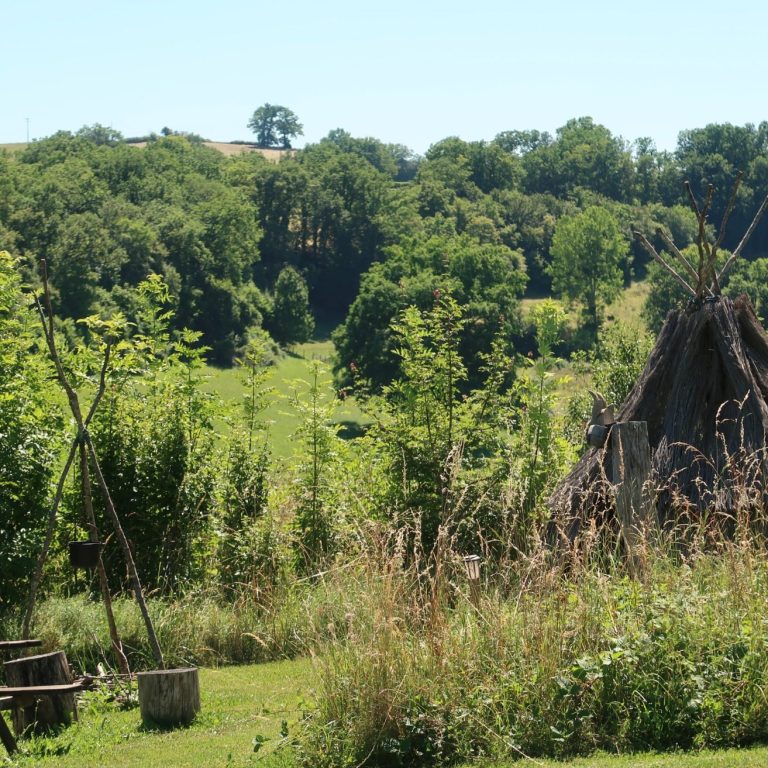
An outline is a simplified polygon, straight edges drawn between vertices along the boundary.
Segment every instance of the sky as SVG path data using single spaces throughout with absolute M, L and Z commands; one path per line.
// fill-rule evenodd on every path
M 618 0 L 465 0 L 314 1 L 178 0 L 0 0 L 0 143 L 21 142 L 55 133 L 101 122 L 130 137 L 159 131 L 164 127 L 197 133 L 215 142 L 252 139 L 247 123 L 255 108 L 266 102 L 292 108 L 305 128 L 296 146 L 317 141 L 335 128 L 407 146 L 421 155 L 434 143 L 449 136 L 488 141 L 501 131 L 535 129 L 553 132 L 572 118 L 588 115 L 628 141 L 649 135 L 660 149 L 674 150 L 679 131 L 721 121 L 740 125 L 768 120 L 768 3 L 763 1 L 651 0 L 629 3 Z

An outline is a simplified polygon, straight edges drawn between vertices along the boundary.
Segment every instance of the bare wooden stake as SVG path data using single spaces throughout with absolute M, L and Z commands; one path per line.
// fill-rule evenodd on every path
M 752 221 L 747 231 L 738 245 L 717 276 L 718 282 L 722 284 L 723 278 L 727 272 L 738 257 L 753 233 L 757 225 L 768 207 L 768 195 L 767 195 Z
M 689 276 L 698 282 L 698 274 L 692 264 L 687 258 L 677 247 L 672 240 L 660 226 L 656 231 L 659 236 L 664 242 L 664 243 L 676 257 L 682 261 L 688 272 Z
M 666 271 L 674 277 L 677 281 L 691 297 L 696 297 L 696 291 L 680 276 L 678 272 L 665 261 L 658 253 L 654 247 L 642 233 L 638 231 L 634 231 L 634 235 L 657 262 L 659 262 Z
M 127 658 L 124 653 L 114 616 L 107 575 L 100 552 L 96 567 L 113 650 L 121 674 L 130 674 L 130 669 Z M 81 480 L 83 499 L 83 505 L 91 542 L 100 542 L 100 536 L 93 508 L 91 492 L 91 481 L 88 463 L 88 453 L 85 441 L 80 441 L 79 445 Z
M 648 492 L 648 480 L 650 476 L 651 464 L 647 425 L 644 421 L 616 422 L 611 428 L 610 443 L 612 462 L 612 481 L 615 487 L 616 514 L 620 524 L 622 538 L 626 547 L 628 563 L 633 574 L 638 575 L 642 566 L 642 539 L 652 520 L 652 501 Z

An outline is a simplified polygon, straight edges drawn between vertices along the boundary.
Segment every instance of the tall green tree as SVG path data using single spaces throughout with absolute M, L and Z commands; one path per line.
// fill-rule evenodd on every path
M 295 113 L 284 106 L 266 103 L 256 109 L 248 123 L 248 127 L 256 134 L 258 146 L 267 148 L 278 146 L 287 149 L 291 148 L 291 140 L 298 136 L 303 135 L 303 127 Z
M 280 273 L 275 285 L 273 309 L 268 319 L 268 327 L 274 339 L 282 344 L 288 344 L 307 341 L 310 337 L 314 328 L 314 319 L 309 308 L 307 284 L 299 272 L 292 267 L 286 267 Z
M 551 258 L 550 272 L 552 276 L 553 290 L 570 301 L 576 301 L 582 303 L 585 325 L 595 341 L 605 306 L 618 296 L 623 286 L 622 262 L 629 254 L 629 244 L 623 235 L 615 218 L 608 211 L 593 205 L 576 216 L 562 218 L 557 223 L 550 250 Z

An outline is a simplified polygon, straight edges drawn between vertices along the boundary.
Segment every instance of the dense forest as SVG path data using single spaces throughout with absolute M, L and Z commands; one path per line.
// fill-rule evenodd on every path
M 646 273 L 649 257 L 630 237 L 635 228 L 649 235 L 661 251 L 666 245 L 656 232 L 661 227 L 681 247 L 690 245 L 697 230 L 682 181 L 701 196 L 710 183 L 717 189 L 710 220 L 720 221 L 736 172 L 745 174 L 728 233 L 741 232 L 768 189 L 768 126 L 718 124 L 680 132 L 676 152 L 659 152 L 647 137 L 629 143 L 589 118 L 577 118 L 560 127 L 554 136 L 540 131 L 505 131 L 490 141 L 467 142 L 452 136 L 431 146 L 423 158 L 404 147 L 353 136 L 341 129 L 274 164 L 257 153 L 225 158 L 192 134 L 154 135 L 144 149 L 129 145 L 118 133 L 97 125 L 35 141 L 23 153 L 0 153 L 0 247 L 18 256 L 33 281 L 39 259 L 46 259 L 60 313 L 65 321 L 119 310 L 133 321 L 138 310 L 137 285 L 151 273 L 161 275 L 173 295 L 175 325 L 201 332 L 210 362 L 229 366 L 256 329 L 264 328 L 282 345 L 307 338 L 316 317 L 326 324 L 341 324 L 336 333 L 339 381 L 348 384 L 350 368 L 377 386 L 390 380 L 397 366 L 388 325 L 406 306 L 430 307 L 435 291 L 451 294 L 468 314 L 461 350 L 473 376 L 497 331 L 522 348 L 525 332 L 518 309 L 520 296 L 558 294 L 582 306 L 581 336 L 573 346 L 591 344 L 604 306 L 620 285 Z M 650 324 L 657 329 L 671 299 L 662 275 L 651 269 L 656 284 L 647 309 Z M 748 285 L 760 310 L 763 262 L 745 264 L 734 278 L 740 291 Z M 753 263 L 768 250 L 768 233 L 762 230 L 751 240 L 747 257 Z M 561 244 L 578 240 L 577 233 L 593 237 L 586 256 Z

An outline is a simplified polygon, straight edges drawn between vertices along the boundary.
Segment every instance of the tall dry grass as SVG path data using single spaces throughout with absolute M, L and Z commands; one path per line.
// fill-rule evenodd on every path
M 480 601 L 473 605 L 459 554 L 444 540 L 425 561 L 389 543 L 375 548 L 356 574 L 355 599 L 335 640 L 321 644 L 318 710 L 300 741 L 299 754 L 305 765 L 419 765 L 479 757 L 568 756 L 599 750 L 618 751 L 737 745 L 768 739 L 768 552 L 746 529 L 716 540 L 711 529 L 679 526 L 644 538 L 641 578 L 630 578 L 617 551 L 615 532 L 592 527 L 570 548 L 556 552 L 542 546 L 486 568 Z

